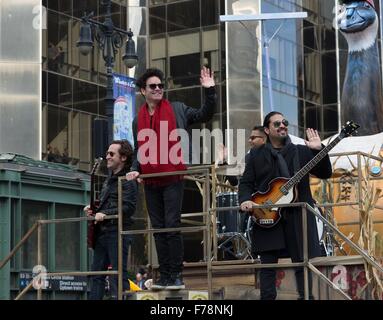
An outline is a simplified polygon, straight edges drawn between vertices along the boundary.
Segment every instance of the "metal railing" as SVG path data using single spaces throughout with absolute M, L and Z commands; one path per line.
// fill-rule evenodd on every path
M 209 193 L 210 187 L 209 170 L 210 166 L 202 166 L 197 168 L 193 168 L 183 171 L 144 175 L 140 175 L 140 178 L 145 178 L 175 175 L 188 175 L 198 173 L 202 173 L 206 178 L 198 180 L 204 183 L 203 208 L 204 212 L 183 214 L 180 217 L 192 217 L 203 216 L 205 225 L 201 226 L 158 229 L 134 230 L 130 231 L 122 230 L 122 181 L 127 178 L 121 176 L 118 181 L 118 215 L 107 216 L 103 219 L 118 219 L 118 229 L 119 233 L 118 242 L 118 267 L 116 271 L 81 271 L 45 273 L 34 276 L 30 283 L 16 296 L 15 300 L 19 300 L 32 288 L 34 283 L 37 283 L 45 277 L 64 275 L 81 275 L 85 276 L 100 275 L 118 275 L 118 299 L 122 299 L 123 295 L 122 292 L 123 288 L 122 283 L 122 235 L 137 234 L 168 232 L 180 231 L 181 232 L 195 232 L 204 231 L 205 248 L 211 248 L 210 238 L 210 232 L 211 220 L 208 218 L 209 214 L 210 200 Z M 42 233 L 41 229 L 43 225 L 50 224 L 77 222 L 95 220 L 95 217 L 77 217 L 75 218 L 41 220 L 37 220 L 12 250 L 0 263 L 0 269 L 4 267 L 30 237 L 37 231 L 37 265 L 42 265 Z M 206 259 L 211 262 L 211 251 L 205 249 Z M 41 301 L 42 295 L 42 290 L 40 287 L 37 291 L 37 299 Z M 149 245 L 151 251 L 153 245 Z M 211 278 L 207 280 L 211 283 Z
M 23 237 L 17 244 L 9 254 L 0 262 L 0 269 L 2 269 L 17 252 L 26 241 L 37 231 L 37 265 L 42 265 L 42 226 L 48 224 L 52 224 L 65 223 L 86 221 L 91 220 L 95 220 L 94 217 L 77 217 L 75 218 L 56 219 L 44 220 L 40 220 L 36 221 Z M 50 273 L 45 273 L 36 275 L 28 285 L 16 296 L 15 300 L 21 299 L 33 286 L 33 284 L 43 280 L 44 277 L 64 275 L 81 275 L 85 276 L 92 275 L 114 275 L 118 273 L 115 271 L 74 271 L 70 272 Z M 42 295 L 42 290 L 40 287 L 37 291 L 37 299 L 41 301 Z M 115 219 L 119 216 L 116 215 L 104 217 L 107 219 Z
M 333 231 L 337 233 L 339 237 L 351 246 L 356 252 L 360 254 L 369 265 L 383 273 L 383 267 L 377 263 L 374 258 L 369 255 L 362 249 L 354 243 L 330 222 L 317 212 L 309 204 L 302 202 L 297 203 L 285 204 L 257 205 L 252 207 L 255 209 L 268 209 L 275 208 L 302 207 L 302 217 L 303 261 L 299 263 L 286 263 L 264 264 L 245 265 L 241 266 L 225 265 L 220 266 L 219 263 L 215 263 L 212 269 L 216 270 L 235 269 L 244 268 L 242 269 L 250 268 L 254 269 L 269 268 L 301 267 L 304 267 L 304 283 L 305 299 L 308 299 L 309 292 L 308 289 L 308 268 L 312 271 L 324 282 L 338 292 L 344 297 L 349 300 L 352 300 L 346 293 L 316 268 L 315 265 L 319 264 L 327 258 L 319 258 L 309 259 L 308 254 L 307 211 L 311 212 Z M 240 207 L 230 207 L 226 208 L 220 208 L 221 211 L 236 209 L 240 210 Z
M 207 275 L 209 286 L 209 300 L 212 296 L 211 283 L 212 282 L 211 275 L 211 234 L 210 236 L 211 220 L 209 217 L 210 199 L 210 180 L 209 175 L 211 166 L 200 166 L 198 167 L 193 167 L 184 171 L 167 172 L 152 174 L 143 174 L 138 177 L 143 179 L 155 177 L 162 177 L 178 175 L 187 175 L 201 173 L 203 174 L 204 178 L 200 179 L 203 184 L 203 212 L 199 213 L 188 214 L 188 216 L 202 216 L 204 220 L 205 226 L 169 228 L 153 229 L 149 227 L 149 223 L 147 229 L 133 230 L 123 230 L 122 225 L 123 218 L 122 213 L 122 182 L 127 178 L 124 176 L 119 177 L 118 182 L 118 235 L 119 233 L 118 242 L 118 268 L 119 272 L 118 277 L 118 299 L 121 300 L 123 296 L 122 287 L 123 289 L 122 283 L 123 279 L 121 270 L 122 270 L 122 235 L 146 234 L 150 234 L 168 232 L 194 232 L 203 231 L 204 254 L 207 262 Z M 149 256 L 151 259 L 152 245 L 149 245 Z M 152 244 L 150 240 L 148 244 Z
M 118 275 L 118 299 L 123 299 L 122 272 L 122 239 L 123 235 L 140 234 L 151 234 L 163 232 L 203 232 L 204 242 L 204 255 L 206 262 L 209 300 L 212 296 L 212 282 L 214 270 L 222 270 L 244 268 L 251 268 L 255 269 L 266 268 L 304 267 L 304 279 L 305 299 L 308 299 L 308 269 L 314 272 L 320 279 L 340 293 L 346 300 L 351 298 L 314 266 L 321 262 L 317 259 L 308 259 L 307 220 L 307 211 L 311 212 L 363 257 L 367 263 L 383 273 L 383 268 L 370 256 L 362 249 L 355 244 L 330 222 L 318 213 L 307 203 L 302 203 L 263 205 L 254 206 L 260 209 L 266 208 L 302 207 L 303 261 L 298 263 L 256 264 L 256 263 L 241 265 L 234 263 L 229 264 L 224 261 L 217 261 L 217 236 L 216 215 L 217 211 L 239 210 L 240 207 L 233 207 L 217 208 L 214 200 L 210 205 L 210 196 L 215 199 L 216 184 L 214 179 L 215 171 L 214 165 L 206 165 L 189 169 L 184 171 L 162 173 L 156 174 L 140 175 L 140 178 L 161 177 L 173 175 L 188 175 L 202 173 L 204 177 L 198 179 L 203 185 L 203 212 L 182 214 L 180 218 L 202 216 L 204 225 L 199 226 L 159 229 L 150 228 L 137 230 L 123 230 L 122 195 L 122 183 L 126 178 L 121 176 L 118 181 L 118 215 L 105 217 L 105 219 L 118 219 L 118 267 L 116 271 L 96 271 L 47 273 L 43 276 L 68 275 Z M 41 227 L 46 224 L 57 223 L 76 222 L 88 220 L 94 220 L 94 217 L 78 217 L 74 218 L 43 220 L 39 220 L 32 226 L 4 260 L 0 262 L 0 270 L 11 259 L 30 236 L 37 230 L 37 264 L 41 265 L 42 259 L 42 244 Z M 17 295 L 16 299 L 20 299 L 33 285 L 33 281 Z M 324 204 L 323 206 L 357 205 L 360 201 L 338 204 Z M 42 299 L 42 292 L 40 288 L 37 292 L 37 298 Z M 149 251 L 153 251 L 153 245 L 149 240 Z M 32 280 L 37 280 L 43 275 L 38 275 Z M 213 178 L 210 182 L 210 172 L 211 170 Z

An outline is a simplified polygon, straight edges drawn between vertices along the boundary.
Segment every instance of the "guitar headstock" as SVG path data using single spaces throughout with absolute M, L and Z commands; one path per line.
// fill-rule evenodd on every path
M 98 157 L 100 158 L 96 158 L 90 174 L 93 175 L 94 175 L 98 167 L 103 159 L 102 157 Z
M 357 133 L 357 131 L 356 130 L 361 126 L 357 124 L 350 120 L 351 121 L 347 121 L 345 125 L 343 126 L 340 134 L 342 138 L 350 136 Z

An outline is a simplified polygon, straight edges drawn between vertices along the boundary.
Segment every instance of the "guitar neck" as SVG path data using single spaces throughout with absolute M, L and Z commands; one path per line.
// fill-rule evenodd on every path
M 286 193 L 298 183 L 305 175 L 309 173 L 311 169 L 317 165 L 328 153 L 342 138 L 339 134 L 337 138 L 336 138 L 329 144 L 324 148 L 310 161 L 301 169 L 285 184 L 281 187 L 282 193 Z
M 95 205 L 94 193 L 95 189 L 95 178 L 96 170 L 99 164 L 100 160 L 98 159 L 97 159 L 92 169 L 90 176 L 90 208 L 93 212 L 94 211 L 96 206 Z
M 94 183 L 95 185 L 94 176 L 94 172 L 91 176 L 91 180 L 90 182 L 91 186 L 90 193 L 90 208 L 93 212 L 95 208 L 94 199 Z

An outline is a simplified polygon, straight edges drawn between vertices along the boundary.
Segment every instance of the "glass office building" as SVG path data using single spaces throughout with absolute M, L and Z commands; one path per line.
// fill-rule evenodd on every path
M 43 30 L 42 37 L 42 126 L 43 130 L 42 141 L 42 158 L 60 162 L 64 160 L 85 170 L 89 170 L 93 158 L 92 141 L 92 131 L 93 123 L 96 118 L 105 118 L 106 72 L 105 64 L 100 50 L 96 46 L 88 56 L 81 55 L 76 45 L 79 38 L 80 18 L 86 13 L 93 12 L 96 20 L 103 20 L 105 9 L 99 0 L 81 1 L 63 0 L 51 1 L 43 1 L 43 5 L 46 7 L 47 29 Z M 122 29 L 127 29 L 127 10 L 126 1 L 113 1 L 112 6 L 112 18 L 115 26 Z M 121 58 L 122 55 L 118 52 L 114 69 L 115 73 L 127 73 Z

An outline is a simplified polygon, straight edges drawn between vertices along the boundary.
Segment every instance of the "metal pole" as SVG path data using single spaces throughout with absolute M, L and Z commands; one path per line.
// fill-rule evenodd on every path
M 113 77 L 112 70 L 111 68 L 107 68 L 107 84 L 105 101 L 107 121 L 108 121 L 108 146 L 113 140 L 113 135 L 114 115 L 114 108 L 113 87 Z
M 359 229 L 361 228 L 362 224 L 360 213 L 363 209 L 362 198 L 362 177 L 363 175 L 362 170 L 362 166 L 361 162 L 362 162 L 361 158 L 361 154 L 358 152 L 357 157 L 357 161 L 358 179 L 358 194 L 359 212 Z M 364 249 L 363 247 L 362 249 Z
M 114 26 L 112 18 L 112 4 L 111 0 L 101 0 L 101 5 L 106 7 L 105 19 L 103 23 L 97 20 L 90 19 L 93 17 L 93 11 L 91 14 L 83 16 L 82 21 L 85 26 L 82 26 L 80 32 L 81 34 L 80 39 L 77 43 L 77 46 L 82 47 L 82 52 L 85 56 L 91 50 L 90 46 L 95 38 L 102 52 L 102 56 L 105 62 L 107 80 L 105 102 L 105 112 L 107 119 L 108 128 L 107 130 L 108 144 L 110 144 L 113 139 L 114 134 L 113 130 L 114 118 L 113 76 L 113 67 L 118 50 L 123 44 L 123 35 L 128 35 L 128 40 L 126 44 L 126 52 L 123 59 L 128 68 L 134 67 L 138 59 L 135 53 L 134 42 L 132 39 L 133 33 L 130 29 L 127 31 Z M 85 30 L 90 28 L 89 24 L 97 29 L 93 37 L 92 38 L 90 30 L 85 32 Z
M 208 291 L 208 299 L 212 300 L 212 271 L 211 250 L 211 215 L 209 210 L 210 206 L 210 180 L 209 173 L 210 175 L 210 170 L 206 169 L 205 174 L 206 174 L 205 191 L 205 206 L 209 212 L 209 214 L 207 217 L 207 228 L 204 234 L 206 233 L 206 237 L 207 243 L 206 242 L 207 250 L 207 257 L 206 255 L 207 263 L 207 269 Z M 215 237 L 215 233 L 213 236 Z M 213 179 L 214 181 L 214 176 Z
M 265 50 L 266 70 L 267 79 L 268 87 L 268 92 L 270 108 L 270 111 L 274 111 L 274 107 L 272 91 L 271 71 L 270 64 L 269 40 L 268 40 L 266 32 L 266 27 L 263 23 L 261 24 L 263 31 L 262 29 L 264 36 L 263 46 Z M 260 21 L 263 22 L 263 20 Z
M 42 264 L 42 226 L 39 222 L 37 232 L 37 265 L 41 266 Z M 42 300 L 42 286 L 45 284 L 41 284 L 37 290 L 37 300 Z M 39 281 L 45 281 L 45 279 L 40 277 Z
M 16 297 L 15 300 L 20 300 L 25 294 L 26 293 L 32 288 L 33 284 L 33 279 Z
M 155 244 L 154 237 L 155 236 L 151 233 L 145 233 L 147 234 L 148 248 L 148 263 L 151 267 L 152 269 L 153 265 L 153 248 Z M 147 217 L 147 224 L 146 231 L 152 229 L 151 222 L 149 215 Z
M 36 221 L 33 225 L 24 236 L 20 241 L 8 255 L 5 259 L 0 262 L 0 270 L 4 267 L 7 262 L 14 256 L 19 248 L 23 245 L 26 240 L 28 240 L 35 230 L 39 225 L 38 221 L 37 223 Z
M 122 214 L 123 216 L 122 209 L 122 181 L 120 177 L 118 180 L 118 300 L 122 300 L 123 284 L 123 272 L 126 272 L 126 270 L 123 270 L 123 259 L 126 259 L 126 257 L 123 257 L 123 243 L 122 238 L 123 236 L 121 232 L 122 232 Z
M 209 179 L 208 175 L 207 178 L 205 175 L 204 180 L 202 196 L 203 206 L 203 210 L 204 212 L 208 212 L 209 210 L 206 203 L 206 196 L 209 192 L 209 190 L 207 190 L 207 179 Z M 203 254 L 205 261 L 207 258 L 207 251 L 211 249 L 207 247 L 207 236 L 208 236 L 206 231 L 204 231 L 203 234 Z M 210 219 L 210 216 L 203 216 L 203 224 L 206 225 L 207 225 L 207 219 Z
M 211 234 L 213 242 L 213 260 L 217 260 L 217 228 L 216 224 L 217 218 L 216 220 L 217 212 L 215 211 L 216 207 L 216 178 L 215 180 L 216 174 L 216 170 L 214 165 L 212 165 L 212 190 L 211 194 L 212 198 L 212 209 L 213 209 L 211 217 L 212 221 L 212 234 Z M 209 217 L 210 219 L 210 214 Z
M 106 89 L 105 104 L 106 110 L 105 110 L 108 122 L 108 145 L 113 141 L 113 134 L 114 112 L 114 108 L 113 85 L 113 69 L 114 60 L 112 39 L 113 31 L 114 26 L 111 17 L 111 0 L 105 0 L 103 4 L 106 5 L 106 16 L 104 25 L 106 26 L 105 33 L 105 45 L 103 55 L 105 63 L 107 74 L 107 84 Z
M 307 209 L 305 204 L 303 207 L 302 205 L 302 218 L 303 238 L 303 249 L 304 277 L 304 299 L 307 300 L 309 299 L 309 295 L 308 274 L 308 240 L 307 235 L 308 237 L 307 228 Z
M 329 286 L 327 287 L 331 287 L 335 290 L 346 299 L 348 300 L 352 300 L 347 294 L 334 283 L 331 281 L 318 270 L 314 265 L 309 262 L 308 265 L 309 268 L 323 281 Z
M 370 256 L 365 250 L 361 248 L 353 242 L 346 236 L 334 225 L 329 221 L 324 218 L 323 216 L 318 213 L 314 211 L 314 209 L 309 206 L 308 207 L 310 211 L 310 212 L 325 223 L 330 227 L 332 231 L 336 232 L 339 237 L 343 240 L 354 250 L 360 255 L 365 258 L 366 262 L 370 264 L 370 265 L 378 270 L 378 271 L 383 272 L 383 267 Z

